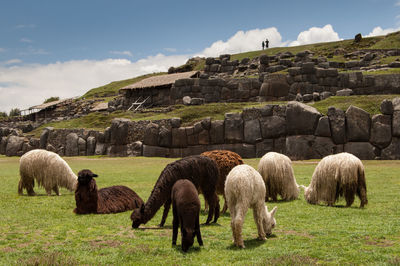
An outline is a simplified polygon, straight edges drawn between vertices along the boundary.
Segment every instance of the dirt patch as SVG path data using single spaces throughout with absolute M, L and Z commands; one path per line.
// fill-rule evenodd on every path
M 364 242 L 368 245 L 383 247 L 389 247 L 394 245 L 395 244 L 391 241 L 386 239 L 373 239 L 368 236 L 365 237 L 366 242 Z
M 0 251 L 6 253 L 14 252 L 17 250 L 15 249 L 10 247 L 7 247 L 0 249 Z
M 299 232 L 292 230 L 282 231 L 284 230 L 276 230 L 276 232 L 282 233 L 288 235 L 294 235 L 303 237 L 311 239 L 315 237 L 307 233 Z
M 93 240 L 95 241 L 90 241 L 89 244 L 93 247 L 97 248 L 112 247 L 118 247 L 122 245 L 122 243 L 121 241 L 111 240 Z
M 128 248 L 127 251 L 128 254 L 143 254 L 150 253 L 151 251 L 150 247 L 148 245 L 142 244 L 140 244 L 138 245 L 133 248 Z

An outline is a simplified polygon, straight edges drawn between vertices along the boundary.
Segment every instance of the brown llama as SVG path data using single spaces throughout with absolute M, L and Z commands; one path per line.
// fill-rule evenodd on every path
M 223 195 L 224 201 L 224 205 L 221 213 L 225 213 L 227 209 L 226 199 L 224 191 L 226 176 L 230 173 L 231 169 L 238 165 L 243 164 L 243 160 L 240 155 L 234 152 L 227 150 L 214 150 L 212 151 L 208 151 L 201 154 L 202 156 L 206 156 L 212 159 L 216 162 L 219 172 L 219 176 L 216 189 L 216 193 L 219 195 Z M 205 209 L 207 210 L 209 204 L 205 200 Z M 199 193 L 202 193 L 200 189 Z
M 189 156 L 171 163 L 167 165 L 161 173 L 146 203 L 139 209 L 134 210 L 131 215 L 132 225 L 133 228 L 138 228 L 140 224 L 145 224 L 152 218 L 164 203 L 164 210 L 160 226 L 163 226 L 167 217 L 171 203 L 171 193 L 172 187 L 177 180 L 184 179 L 188 179 L 194 184 L 197 189 L 200 188 L 203 192 L 205 199 L 209 202 L 210 206 L 206 224 L 209 224 L 214 215 L 214 222 L 217 222 L 219 215 L 219 199 L 215 192 L 218 179 L 218 169 L 214 160 L 204 156 L 197 155 L 193 156 Z
M 98 214 L 105 214 L 122 212 L 138 208 L 144 204 L 143 200 L 131 189 L 125 186 L 114 186 L 103 188 L 98 190 L 97 187 L 96 182 L 93 178 L 99 176 L 91 172 L 90 170 L 85 169 L 78 172 L 78 184 L 75 193 L 76 207 L 73 211 L 77 214 L 87 214 L 91 213 Z
M 176 245 L 178 230 L 180 224 L 182 240 L 181 246 L 183 251 L 185 252 L 193 245 L 195 236 L 197 237 L 197 241 L 201 247 L 203 243 L 201 236 L 199 221 L 200 202 L 196 188 L 191 181 L 183 179 L 176 181 L 172 188 L 172 192 L 171 196 L 173 209 L 173 229 L 172 244 Z

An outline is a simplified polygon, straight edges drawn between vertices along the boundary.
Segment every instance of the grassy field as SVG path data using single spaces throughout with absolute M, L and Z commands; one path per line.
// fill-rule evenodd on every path
M 268 203 L 270 210 L 274 205 L 279 207 L 276 215 L 277 225 L 272 236 L 266 242 L 256 241 L 257 233 L 251 210 L 247 213 L 243 233 L 246 249 L 242 250 L 235 248 L 232 244 L 229 215 L 222 216 L 215 225 L 201 227 L 204 245 L 201 249 L 196 242 L 193 248 L 186 254 L 182 253 L 179 247 L 175 248 L 171 246 L 172 228 L 172 215 L 171 211 L 164 229 L 155 228 L 161 218 L 161 211 L 144 227 L 152 229 L 131 229 L 130 212 L 106 215 L 89 215 L 77 216 L 72 212 L 75 205 L 73 193 L 62 189 L 62 196 L 45 196 L 45 190 L 36 188 L 39 197 L 17 196 L 18 170 L 18 158 L 7 158 L 3 156 L 0 159 L 0 181 L 3 185 L 0 197 L 0 265 L 7 265 L 65 265 L 88 264 L 93 265 L 106 264 L 120 265 L 169 264 L 188 265 L 211 264 L 215 265 L 272 264 L 280 265 L 285 264 L 400 264 L 400 161 L 365 161 L 369 203 L 365 209 L 358 209 L 358 197 L 351 208 L 317 206 L 307 204 L 302 194 L 297 201 Z M 99 175 L 97 182 L 99 188 L 118 184 L 132 187 L 145 201 L 149 195 L 155 182 L 164 166 L 175 159 L 153 158 L 65 158 L 75 172 L 87 167 Z M 295 174 L 299 184 L 308 184 L 317 161 L 300 161 L 294 163 Z M 259 159 L 246 159 L 245 162 L 255 167 Z M 201 212 L 200 222 L 206 221 L 206 212 Z M 337 205 L 343 205 L 345 201 L 340 201 Z

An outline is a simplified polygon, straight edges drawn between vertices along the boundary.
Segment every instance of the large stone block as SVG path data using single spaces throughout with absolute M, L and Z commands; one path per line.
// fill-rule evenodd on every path
M 291 159 L 296 160 L 302 160 L 315 158 L 317 157 L 314 152 L 313 147 L 314 142 L 315 140 L 315 136 L 311 135 L 298 135 L 294 136 L 288 136 L 286 139 L 286 155 L 290 157 Z
M 334 107 L 329 107 L 327 113 L 331 130 L 332 138 L 335 144 L 344 144 L 346 141 L 346 128 L 345 130 L 346 117 L 344 111 L 340 109 L 338 109 Z
M 210 135 L 210 140 L 211 144 L 220 144 L 224 143 L 224 121 L 222 120 L 216 120 L 211 122 Z
M 318 121 L 321 115 L 316 109 L 310 106 L 294 101 L 288 103 L 286 111 L 286 121 L 287 131 L 288 135 L 313 135 L 315 131 Z
M 200 145 L 206 145 L 210 144 L 210 138 L 209 131 L 207 130 L 201 130 L 203 131 L 199 132 L 198 137 L 198 141 Z
M 260 158 L 268 152 L 270 152 L 274 150 L 274 143 L 273 139 L 265 139 L 256 144 L 256 157 Z
M 393 113 L 393 104 L 391 100 L 390 100 L 387 99 L 383 100 L 380 106 L 380 110 L 382 114 L 388 115 L 392 115 Z
M 265 75 L 263 84 L 261 86 L 259 94 L 260 96 L 269 97 L 283 97 L 288 96 L 289 92 L 290 86 L 287 81 L 286 75 L 282 74 L 270 74 L 266 76 Z
M 243 158 L 255 158 L 256 156 L 256 149 L 255 145 L 250 144 L 238 143 L 236 144 L 227 144 L 223 145 L 223 149 L 229 150 L 237 153 Z
M 117 118 L 113 119 L 111 124 L 110 131 L 110 138 L 111 144 L 116 145 L 124 145 L 128 143 L 128 134 L 130 119 Z
M 86 143 L 85 139 L 84 139 L 80 137 L 78 139 L 78 152 L 79 156 L 85 156 L 86 154 L 86 145 L 87 147 Z
M 98 142 L 97 141 L 95 151 L 95 155 L 105 155 L 107 151 L 107 144 Z
M 156 146 L 143 145 L 143 156 L 146 157 L 169 157 L 169 149 L 167 148 Z
M 277 116 L 271 116 L 267 117 L 263 117 L 260 121 L 261 126 L 262 136 L 265 139 L 276 138 L 287 135 L 286 134 L 286 121 L 283 117 Z
M 142 153 L 143 145 L 141 141 L 136 141 L 136 142 L 128 144 L 127 147 L 127 155 L 130 156 L 142 156 Z
M 86 153 L 89 157 L 90 156 L 95 154 L 96 144 L 96 138 L 93 136 L 89 136 L 87 139 L 86 143 L 87 145 L 87 149 Z
M 322 116 L 324 117 L 320 117 L 315 133 L 316 136 L 325 137 L 331 137 L 331 132 L 330 128 L 329 119 L 327 116 Z
M 179 148 L 187 147 L 187 139 L 186 132 L 185 128 L 181 128 L 173 128 L 172 131 L 172 147 Z
M 346 112 L 346 132 L 348 141 L 369 141 L 370 133 L 370 129 L 371 123 L 370 114 L 360 108 L 351 105 Z
M 159 146 L 166 147 L 171 147 L 172 143 L 172 135 L 171 130 L 170 130 L 164 126 L 161 126 L 161 127 L 159 130 L 158 142 Z
M 392 128 L 393 136 L 398 137 L 400 137 L 400 111 L 394 111 L 392 121 Z
M 312 147 L 314 154 L 313 153 L 314 158 L 322 158 L 328 155 L 343 152 L 343 145 L 338 145 L 334 144 L 331 138 L 327 137 L 316 137 Z
M 108 147 L 108 156 L 113 157 L 126 157 L 127 155 L 127 145 L 110 145 L 112 146 Z
M 372 118 L 371 133 L 370 142 L 374 145 L 382 149 L 388 146 L 391 142 L 392 137 L 391 120 L 391 116 L 389 115 L 374 115 Z
M 258 119 L 253 119 L 255 120 L 249 120 L 244 122 L 244 140 L 246 143 L 250 143 L 253 144 L 262 139 L 260 127 L 260 123 Z
M 157 146 L 158 145 L 159 133 L 159 125 L 158 125 L 154 123 L 150 123 L 146 126 L 145 130 L 144 139 L 143 141 L 145 145 L 153 146 Z
M 47 142 L 50 130 L 49 128 L 45 128 L 42 132 L 40 136 L 40 149 L 45 149 L 47 145 Z
M 65 152 L 65 156 L 78 156 L 79 152 L 78 143 L 79 136 L 75 133 L 69 133 L 66 137 L 66 143 Z
M 374 146 L 368 142 L 349 142 L 344 145 L 344 151 L 352 154 L 362 160 L 371 160 L 375 159 L 376 156 Z
M 234 143 L 243 142 L 244 136 L 243 132 L 244 130 L 244 124 L 241 113 L 229 113 L 225 114 L 224 126 L 225 140 L 226 143 Z

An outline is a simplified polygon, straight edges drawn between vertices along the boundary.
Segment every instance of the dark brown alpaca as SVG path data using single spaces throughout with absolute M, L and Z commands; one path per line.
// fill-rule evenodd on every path
M 214 215 L 214 222 L 216 222 L 219 216 L 219 199 L 215 192 L 216 186 L 218 179 L 218 169 L 215 162 L 208 157 L 196 155 L 197 156 L 189 156 L 171 163 L 167 165 L 161 173 L 146 203 L 139 209 L 134 210 L 131 216 L 132 224 L 132 228 L 138 228 L 140 224 L 146 224 L 156 213 L 164 203 L 164 211 L 160 226 L 164 225 L 171 203 L 171 193 L 172 187 L 177 180 L 184 179 L 188 179 L 194 184 L 196 188 L 200 188 L 203 192 L 205 199 L 209 202 L 210 206 L 206 224 L 210 223 Z
M 201 236 L 199 221 L 200 203 L 197 190 L 191 181 L 186 179 L 182 179 L 175 182 L 174 186 L 172 187 L 172 191 L 171 195 L 173 210 L 173 229 L 172 244 L 176 245 L 179 224 L 181 229 L 182 242 L 181 246 L 183 251 L 185 252 L 193 245 L 195 236 L 197 237 L 197 241 L 201 247 L 203 243 Z
M 214 150 L 212 151 L 208 151 L 201 154 L 203 156 L 209 157 L 215 161 L 219 170 L 219 176 L 216 189 L 216 193 L 219 195 L 223 195 L 225 202 L 221 213 L 225 213 L 227 209 L 226 199 L 225 198 L 224 189 L 226 177 L 231 170 L 233 168 L 238 165 L 243 164 L 243 161 L 240 155 L 234 152 L 226 150 Z M 208 205 L 206 200 L 205 205 L 205 209 L 207 209 Z M 203 193 L 200 190 L 199 193 Z
M 78 184 L 75 193 L 76 207 L 73 211 L 78 214 L 87 214 L 92 213 L 103 214 L 123 212 L 128 210 L 132 210 L 139 207 L 144 204 L 143 200 L 132 190 L 125 186 L 115 186 L 99 189 L 98 191 L 96 182 L 93 178 L 98 176 L 85 168 L 78 173 Z

